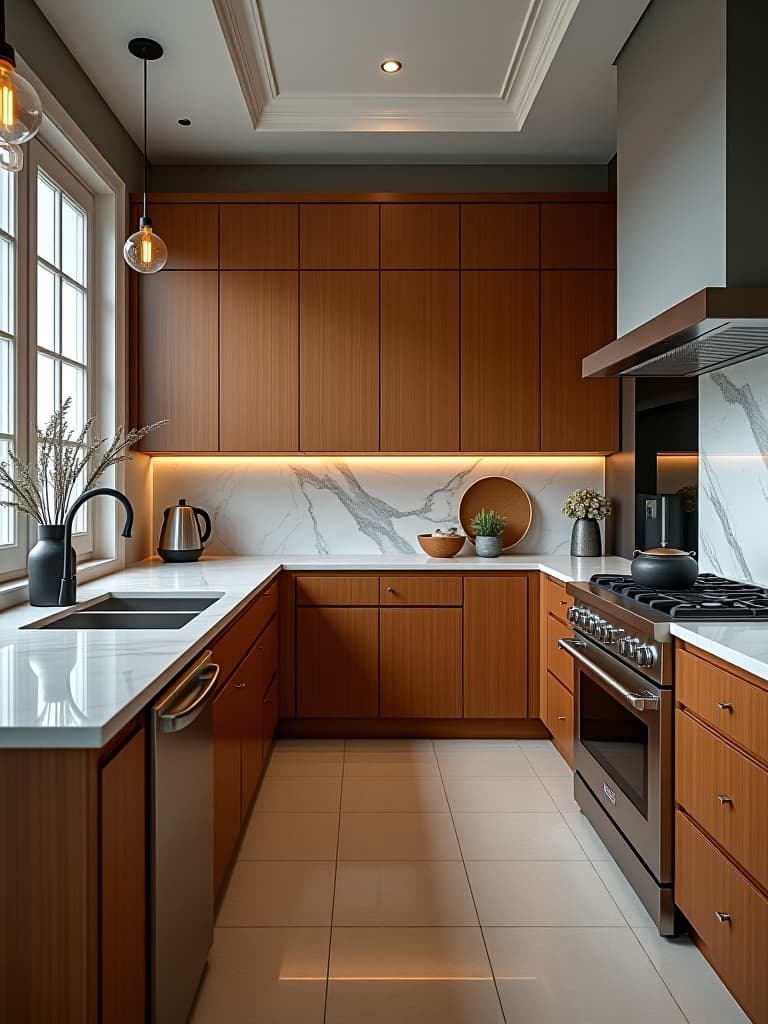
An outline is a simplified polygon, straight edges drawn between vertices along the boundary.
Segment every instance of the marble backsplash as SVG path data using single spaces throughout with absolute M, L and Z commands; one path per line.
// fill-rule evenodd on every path
M 768 586 L 768 536 L 766 528 L 768 517 L 768 355 L 700 376 L 699 393 L 700 478 L 699 537 L 701 570 Z
M 207 549 L 214 554 L 335 554 L 410 553 L 419 550 L 416 534 L 457 523 L 457 503 L 465 487 L 482 476 L 498 475 L 513 478 L 529 492 L 533 507 L 532 526 L 515 553 L 568 553 L 572 523 L 560 513 L 564 496 L 577 487 L 604 488 L 604 459 L 600 457 L 384 457 L 276 457 L 156 458 L 152 460 L 154 537 L 158 537 L 164 508 L 182 498 L 207 510 L 213 521 L 213 534 Z

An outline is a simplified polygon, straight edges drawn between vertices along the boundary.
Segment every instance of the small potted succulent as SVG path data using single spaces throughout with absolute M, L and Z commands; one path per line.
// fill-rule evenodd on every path
M 611 514 L 611 501 L 595 490 L 586 488 L 573 491 L 564 501 L 562 511 L 566 516 L 575 520 L 572 532 L 570 552 L 572 556 L 583 557 L 594 557 L 602 555 L 602 545 L 599 522 Z
M 506 519 L 495 511 L 483 509 L 473 517 L 470 523 L 471 529 L 475 539 L 475 546 L 477 555 L 485 557 L 498 557 L 502 551 L 502 535 L 507 525 Z

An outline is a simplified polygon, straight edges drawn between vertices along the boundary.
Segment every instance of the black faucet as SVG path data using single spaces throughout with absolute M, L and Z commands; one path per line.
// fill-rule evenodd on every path
M 63 577 L 61 583 L 58 603 L 60 607 L 76 604 L 76 572 L 72 559 L 71 535 L 75 516 L 80 507 L 87 501 L 94 497 L 101 495 L 112 496 L 124 505 L 126 513 L 126 518 L 122 536 L 128 539 L 131 535 L 134 517 L 134 512 L 131 504 L 127 496 L 115 489 L 107 487 L 101 487 L 86 491 L 73 503 L 65 519 L 64 560 Z

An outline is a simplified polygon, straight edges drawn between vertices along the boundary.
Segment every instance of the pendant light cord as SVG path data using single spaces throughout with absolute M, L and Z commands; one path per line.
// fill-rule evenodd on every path
M 147 217 L 148 166 L 147 147 L 147 60 L 145 56 L 143 63 L 143 89 L 144 95 L 143 116 L 144 165 L 144 184 L 143 207 L 143 218 Z

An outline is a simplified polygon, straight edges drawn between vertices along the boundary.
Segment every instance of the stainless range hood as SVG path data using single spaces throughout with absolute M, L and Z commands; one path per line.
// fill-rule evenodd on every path
M 743 361 L 768 352 L 768 288 L 713 287 L 703 289 L 583 359 L 583 377 L 683 377 L 694 376 Z

